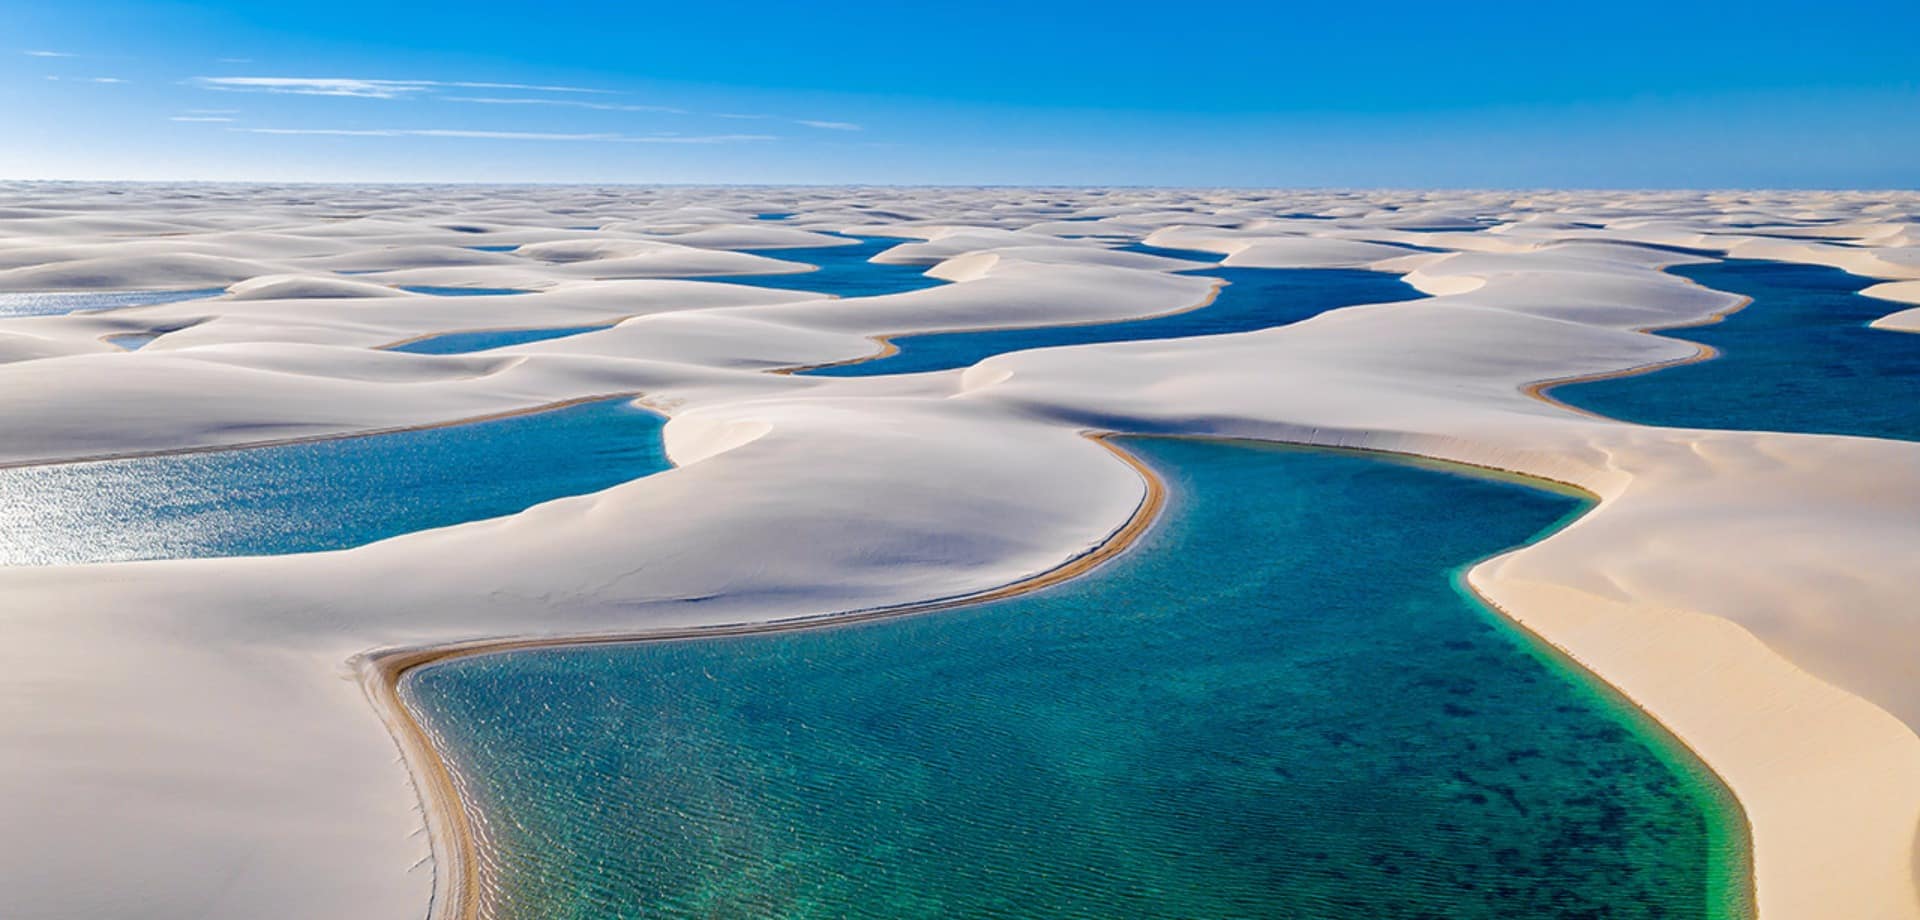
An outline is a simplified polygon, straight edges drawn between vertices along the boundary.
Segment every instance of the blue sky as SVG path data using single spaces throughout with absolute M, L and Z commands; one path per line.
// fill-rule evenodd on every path
M 941 183 L 1460 187 L 1920 187 L 1920 2 L 1724 3 L 1214 2 L 1013 2 L 852 4 L 748 2 L 283 3 L 0 0 L 0 93 L 0 178 L 43 178 L 744 183 Z

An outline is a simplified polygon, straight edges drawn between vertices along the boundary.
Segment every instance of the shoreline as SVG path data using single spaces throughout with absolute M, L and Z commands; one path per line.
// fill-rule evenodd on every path
M 414 669 L 461 658 L 542 648 L 573 647 L 765 634 L 853 625 L 996 601 L 1040 590 L 1086 574 L 1131 549 L 1158 519 L 1166 504 L 1167 486 L 1141 459 L 1114 443 L 1112 433 L 1084 434 L 1139 474 L 1146 491 L 1127 521 L 1091 548 L 1046 571 L 998 587 L 954 597 L 790 619 L 570 636 L 479 639 L 434 646 L 369 651 L 351 662 L 359 673 L 362 688 L 398 748 L 420 801 L 434 860 L 433 893 L 427 916 L 432 920 L 473 920 L 479 916 L 477 847 L 470 813 L 460 797 L 449 763 L 432 744 L 432 739 L 405 704 L 399 683 Z
M 1481 567 L 1551 537 L 1599 507 L 1597 501 L 1578 515 L 1560 523 L 1539 539 L 1463 566 L 1454 578 L 1459 589 L 1510 629 L 1510 636 L 1542 660 L 1544 666 L 1558 669 L 1585 682 L 1605 700 L 1626 713 L 1636 728 L 1655 748 L 1666 747 L 1665 755 L 1679 753 L 1683 762 L 1688 760 L 1713 785 L 1705 790 L 1718 806 L 1725 808 L 1737 838 L 1736 865 L 1721 868 L 1710 850 L 1706 870 L 1709 893 L 1708 920 L 1751 920 L 1758 916 L 1758 876 L 1753 847 L 1754 831 L 1751 815 L 1729 781 L 1695 745 L 1640 700 L 1566 645 L 1560 644 L 1498 602 L 1473 581 L 1473 573 Z M 1722 894 L 1734 899 L 1732 903 L 1718 903 Z
M 1752 305 L 1754 300 L 1751 296 L 1734 294 L 1740 300 L 1727 308 L 1714 312 L 1701 319 L 1671 324 L 1639 327 L 1632 329 L 1634 333 L 1685 342 L 1697 348 L 1695 355 L 1617 370 L 1541 380 L 1523 386 L 1521 392 L 1553 406 L 1591 418 L 1621 421 L 1567 403 L 1552 395 L 1551 391 L 1560 387 L 1648 374 L 1663 370 L 1712 360 L 1722 354 L 1714 346 L 1674 336 L 1661 335 L 1665 332 L 1716 325 Z M 1657 268 L 1660 273 L 1700 287 L 1699 282 L 1665 271 L 1669 266 L 1695 263 L 1668 263 Z

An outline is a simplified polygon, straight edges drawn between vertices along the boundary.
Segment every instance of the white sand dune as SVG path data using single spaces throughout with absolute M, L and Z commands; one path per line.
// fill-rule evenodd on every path
M 1104 542 L 1140 505 L 1145 484 L 1083 431 L 1246 437 L 1405 452 L 1560 480 L 1598 495 L 1599 507 L 1550 539 L 1475 567 L 1470 582 L 1504 611 L 1621 689 L 1693 747 L 1736 793 L 1752 822 L 1761 917 L 1920 917 L 1914 874 L 1920 803 L 1920 679 L 1907 654 L 1920 640 L 1911 594 L 1920 555 L 1920 445 L 1863 438 L 1651 428 L 1592 418 L 1532 396 L 1529 384 L 1692 359 L 1692 344 L 1635 330 L 1707 320 L 1740 301 L 1659 271 L 1691 258 L 1634 241 L 1826 264 L 1893 282 L 1920 276 L 1906 255 L 1917 197 L 1843 193 L 1298 193 L 1045 190 L 198 187 L 190 204 L 171 186 L 54 187 L 0 184 L 0 274 L 4 289 L 154 289 L 219 275 L 218 287 L 287 294 L 0 321 L 0 463 L 42 462 L 431 425 L 621 392 L 663 411 L 675 470 L 499 519 L 408 535 L 340 553 L 0 570 L 0 697 L 31 704 L 0 708 L 1 883 L 12 917 L 411 917 L 427 911 L 436 871 L 407 770 L 356 682 L 350 659 L 380 647 L 784 620 L 978 593 L 1048 570 Z M 1234 265 L 1366 267 L 1403 272 L 1425 298 L 1334 311 L 1290 326 L 1239 335 L 1016 352 L 953 372 L 839 380 L 767 372 L 872 354 L 876 335 L 1150 317 L 1204 302 L 1214 283 L 1185 262 L 1122 252 L 1086 234 L 1229 254 Z M 840 299 L 712 282 L 593 279 L 783 270 L 734 249 L 813 239 L 794 230 L 903 238 L 883 261 L 926 266 L 947 284 L 899 295 Z M 447 331 L 614 323 L 602 331 L 457 357 L 384 352 L 377 346 Z M 388 292 L 401 283 L 536 288 L 537 294 L 451 298 Z M 112 350 L 101 335 L 175 329 L 137 353 Z M 106 237 L 133 235 L 146 247 L 123 261 L 97 254 Z M 765 211 L 797 211 L 791 222 L 751 221 Z

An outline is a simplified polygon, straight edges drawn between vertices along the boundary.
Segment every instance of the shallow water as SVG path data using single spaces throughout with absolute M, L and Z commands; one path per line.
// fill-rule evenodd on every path
M 183 291 L 33 293 L 0 293 L 0 317 L 59 315 L 81 311 L 111 309 L 172 303 L 209 298 L 227 293 L 223 287 Z
M 411 353 L 447 355 L 468 353 L 513 345 L 571 336 L 610 328 L 609 324 L 535 329 L 501 330 L 483 330 L 440 334 L 394 346 L 388 350 Z
M 1920 440 L 1920 336 L 1870 328 L 1867 324 L 1898 309 L 1898 304 L 1861 296 L 1856 292 L 1876 282 L 1827 267 L 1758 260 L 1735 260 L 1667 269 L 1711 288 L 1750 296 L 1752 303 L 1715 324 L 1674 330 L 1665 334 L 1711 346 L 1720 352 L 1714 359 L 1666 369 L 1651 377 L 1621 377 L 1554 388 L 1551 395 L 1572 405 L 1625 421 L 1664 426 L 1841 434 Z
M 165 332 L 140 332 L 105 336 L 104 338 L 108 343 L 129 351 L 136 351 L 160 337 Z
M 1413 299 L 1419 294 L 1396 275 L 1358 270 L 1322 269 L 1240 269 L 1206 266 L 1205 276 L 1227 280 L 1210 305 L 1159 317 L 1117 322 L 902 336 L 891 339 L 898 351 L 881 358 L 802 371 L 805 375 L 851 377 L 942 370 L 969 366 L 993 355 L 1029 349 L 1067 345 L 1174 338 L 1250 331 L 1297 322 L 1337 307 Z
M 545 500 L 593 492 L 667 468 L 660 434 L 663 418 L 617 399 L 478 423 L 267 447 L 0 470 L 0 565 L 35 565 L 190 557 L 278 554 L 340 549 L 410 532 L 514 513 Z
M 1712 778 L 1628 708 L 1523 641 L 1452 582 L 1465 563 L 1533 536 L 1582 506 L 1563 496 L 1365 457 L 1192 441 L 1134 440 L 1128 444 L 1170 479 L 1167 516 L 1139 548 L 1090 576 L 1015 600 L 859 626 L 734 638 L 527 651 L 457 660 L 409 673 L 402 690 L 452 760 L 484 825 L 489 914 L 496 917 L 1071 918 L 1692 918 L 1717 916 L 1740 888 L 1740 819 Z
M 697 279 L 783 290 L 805 291 L 847 297 L 877 296 L 927 288 L 947 283 L 924 274 L 930 265 L 892 265 L 868 262 L 872 256 L 907 241 L 901 239 L 860 239 L 853 245 L 806 248 L 751 250 L 750 254 L 818 266 L 814 272 L 760 275 L 729 275 Z

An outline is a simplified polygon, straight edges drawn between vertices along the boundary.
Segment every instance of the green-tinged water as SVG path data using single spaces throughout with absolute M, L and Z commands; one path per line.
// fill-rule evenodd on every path
M 1128 440 L 1171 484 L 1168 511 L 1139 547 L 1090 575 L 1019 599 L 859 626 L 741 637 L 516 652 L 459 659 L 409 673 L 401 689 L 456 769 L 482 825 L 488 914 L 502 918 L 1365 918 L 1704 918 L 1740 913 L 1745 861 L 1741 816 L 1714 779 L 1635 711 L 1527 640 L 1456 587 L 1467 563 L 1531 538 L 1584 507 L 1567 496 L 1368 457 L 1198 441 Z

